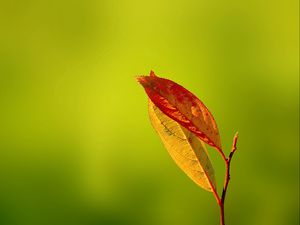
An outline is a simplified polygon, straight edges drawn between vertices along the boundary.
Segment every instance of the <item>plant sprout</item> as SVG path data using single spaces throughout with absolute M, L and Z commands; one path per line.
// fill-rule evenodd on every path
M 150 120 L 154 128 L 160 137 L 165 147 L 168 151 L 170 155 L 179 167 L 199 186 L 208 191 L 212 192 L 220 208 L 220 224 L 225 225 L 224 206 L 228 186 L 230 179 L 230 166 L 232 158 L 237 148 L 237 144 L 238 134 L 236 133 L 233 139 L 232 150 L 227 158 L 222 149 L 220 137 L 217 125 L 212 115 L 204 104 L 195 95 L 173 81 L 156 76 L 152 70 L 149 76 L 140 76 L 136 79 L 144 88 L 149 98 L 148 107 Z M 206 144 L 215 148 L 221 156 L 224 161 L 226 168 L 224 183 L 221 196 L 217 193 L 215 173 L 206 148 Z

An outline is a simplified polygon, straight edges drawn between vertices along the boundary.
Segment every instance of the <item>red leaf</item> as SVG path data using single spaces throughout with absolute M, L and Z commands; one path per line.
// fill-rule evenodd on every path
M 155 105 L 165 114 L 193 133 L 199 138 L 203 141 L 221 151 L 221 143 L 218 129 L 215 121 L 212 115 L 203 103 L 192 93 L 183 87 L 174 82 L 170 80 L 158 77 L 151 71 L 149 76 L 141 76 L 137 78 L 139 82 L 144 88 L 148 96 Z

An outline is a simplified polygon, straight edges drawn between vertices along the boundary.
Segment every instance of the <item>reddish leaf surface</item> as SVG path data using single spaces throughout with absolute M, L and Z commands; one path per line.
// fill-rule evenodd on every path
M 141 76 L 137 78 L 139 82 L 144 88 L 148 96 L 155 105 L 165 114 L 193 133 L 199 138 L 206 143 L 216 148 L 220 151 L 222 151 L 220 137 L 218 129 L 215 121 L 212 115 L 203 103 L 192 93 L 183 87 L 174 82 L 170 80 L 158 77 L 151 70 L 150 76 Z

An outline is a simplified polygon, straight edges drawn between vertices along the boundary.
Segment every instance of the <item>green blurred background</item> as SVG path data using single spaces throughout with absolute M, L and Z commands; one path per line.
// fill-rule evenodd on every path
M 215 117 L 219 127 L 225 152 L 229 151 L 234 132 L 239 130 L 240 136 L 237 152 L 232 164 L 232 179 L 229 187 L 226 205 L 226 218 L 229 225 L 295 225 L 299 223 L 299 138 L 299 127 L 298 0 L 203 1 L 199 0 L 172 1 L 160 0 L 144 1 L 130 0 L 22 0 L 0 0 L 0 225 L 219 225 L 219 211 L 213 195 L 197 187 L 172 161 L 151 126 L 147 114 L 147 99 L 145 93 L 134 79 L 135 75 L 148 74 L 151 69 L 161 76 L 174 80 L 189 89 L 202 99 Z M 223 179 L 224 165 L 214 149 L 210 149 L 220 187 Z

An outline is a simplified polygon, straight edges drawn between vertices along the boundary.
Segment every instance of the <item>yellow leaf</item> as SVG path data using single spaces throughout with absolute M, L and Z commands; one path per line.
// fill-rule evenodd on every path
M 216 185 L 215 174 L 204 143 L 194 134 L 189 131 L 185 128 L 180 125 L 175 121 L 167 116 L 162 112 L 149 100 L 149 116 L 152 124 L 154 128 L 159 135 L 165 147 L 168 151 L 171 156 L 176 163 L 196 184 L 208 191 L 216 190 Z

